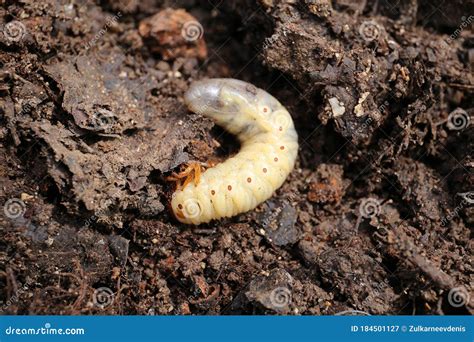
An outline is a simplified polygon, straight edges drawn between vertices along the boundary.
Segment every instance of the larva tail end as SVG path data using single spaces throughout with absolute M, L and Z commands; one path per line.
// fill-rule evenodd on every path
M 191 111 L 217 119 L 219 115 L 234 114 L 239 113 L 242 103 L 248 104 L 256 102 L 256 96 L 258 92 L 258 88 L 244 81 L 233 79 L 224 79 L 216 78 L 214 79 L 207 79 L 193 82 L 184 96 L 185 103 Z M 229 102 L 224 93 L 232 94 L 232 100 Z
M 214 82 L 211 82 L 211 80 L 205 80 L 201 81 L 196 81 L 191 84 L 189 88 L 186 92 L 184 96 L 184 100 L 186 105 L 190 110 L 194 112 L 202 115 L 206 115 L 209 111 L 213 110 L 217 110 L 219 107 L 219 95 L 220 89 L 219 85 Z

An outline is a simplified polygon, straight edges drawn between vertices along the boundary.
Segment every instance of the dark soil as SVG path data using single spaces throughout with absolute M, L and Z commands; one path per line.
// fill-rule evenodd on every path
M 355 310 L 371 314 L 474 314 L 473 230 L 474 222 L 474 1 L 382 0 L 295 0 L 163 1 L 105 0 L 68 2 L 57 0 L 25 1 L 0 0 L 0 264 L 0 311 L 5 314 L 342 314 Z M 269 91 L 290 110 L 299 134 L 300 152 L 295 170 L 272 198 L 248 214 L 198 227 L 185 226 L 173 220 L 167 206 L 173 185 L 165 179 L 188 160 L 223 160 L 238 149 L 235 140 L 202 116 L 187 112 L 182 96 L 192 80 L 206 77 L 230 77 L 243 79 Z M 196 19 L 204 29 L 202 38 L 184 39 L 182 26 Z

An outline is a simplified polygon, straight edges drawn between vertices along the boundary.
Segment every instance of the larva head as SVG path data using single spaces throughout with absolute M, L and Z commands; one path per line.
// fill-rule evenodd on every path
M 176 219 L 181 222 L 187 224 L 198 224 L 202 222 L 203 207 L 199 200 L 182 191 L 178 191 L 173 194 L 171 201 L 171 207 Z

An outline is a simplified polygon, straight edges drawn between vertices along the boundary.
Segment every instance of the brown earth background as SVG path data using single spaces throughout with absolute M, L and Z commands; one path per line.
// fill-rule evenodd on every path
M 62 0 L 18 1 L 0 0 L 0 308 L 1 314 L 311 314 L 472 314 L 474 310 L 473 236 L 474 217 L 474 63 L 474 0 L 355 0 L 111 1 Z M 275 195 L 255 210 L 236 217 L 196 227 L 179 224 L 169 215 L 168 202 L 174 186 L 165 179 L 187 161 L 224 160 L 239 149 L 235 139 L 198 114 L 189 113 L 183 104 L 183 95 L 191 81 L 207 77 L 232 77 L 250 82 L 276 96 L 292 114 L 299 136 L 300 149 L 296 168 Z

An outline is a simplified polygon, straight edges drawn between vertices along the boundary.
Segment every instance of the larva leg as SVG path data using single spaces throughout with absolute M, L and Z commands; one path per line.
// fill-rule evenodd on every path
M 218 164 L 214 161 L 203 162 L 205 163 L 197 162 L 192 161 L 182 165 L 186 165 L 186 168 L 182 171 L 178 173 L 173 172 L 171 175 L 166 178 L 167 181 L 171 181 L 176 183 L 176 189 L 182 189 L 188 185 L 189 183 L 193 182 L 196 187 L 199 183 L 203 168 L 205 170 Z
M 166 180 L 176 182 L 176 189 L 179 190 L 184 188 L 190 183 L 194 181 L 195 187 L 199 184 L 201 173 L 201 164 L 198 162 L 189 162 L 184 170 L 178 173 L 172 173 L 171 176 L 167 177 Z

